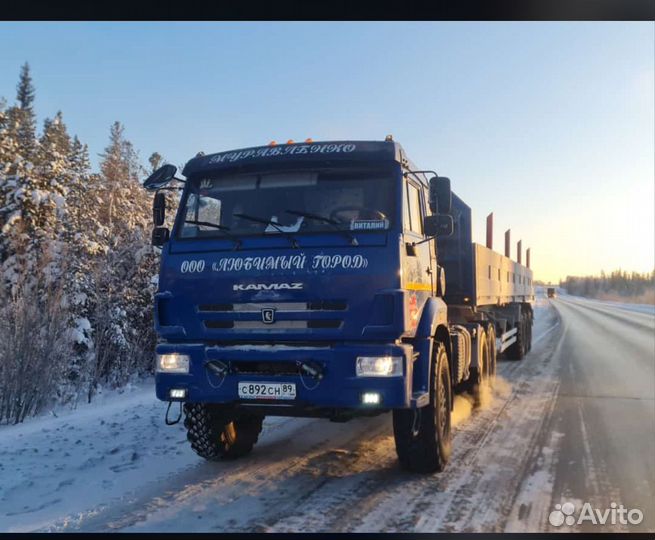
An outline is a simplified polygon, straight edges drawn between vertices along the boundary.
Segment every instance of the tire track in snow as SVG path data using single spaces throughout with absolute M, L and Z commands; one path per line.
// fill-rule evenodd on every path
M 428 477 L 403 473 L 396 469 L 393 442 L 389 443 L 383 467 L 373 475 L 367 475 L 349 488 L 349 494 L 326 494 L 323 489 L 309 501 L 302 511 L 288 517 L 267 530 L 276 531 L 407 531 L 461 530 L 461 523 L 467 523 L 465 530 L 493 530 L 486 525 L 499 523 L 497 511 L 480 504 L 481 499 L 494 500 L 503 514 L 508 514 L 521 477 L 515 473 L 516 437 L 507 437 L 507 432 L 497 427 L 509 416 L 508 409 L 518 409 L 522 415 L 522 420 L 511 416 L 512 430 L 532 433 L 524 454 L 524 463 L 529 460 L 530 450 L 535 444 L 545 417 L 542 413 L 554 400 L 557 390 L 554 380 L 555 365 L 547 364 L 547 377 L 551 382 L 531 408 L 524 407 L 524 399 L 534 392 L 534 385 L 525 383 L 535 377 L 530 363 L 538 360 L 533 353 L 524 362 L 502 363 L 499 372 L 505 373 L 505 367 L 511 367 L 523 374 L 514 381 L 515 388 L 510 395 L 499 399 L 490 410 L 479 411 L 460 429 L 456 428 L 451 461 L 444 472 Z M 498 449 L 498 440 L 508 440 L 504 448 L 505 469 L 492 474 L 479 464 L 479 454 L 491 454 L 489 447 Z M 505 505 L 499 504 L 499 489 L 503 486 Z M 515 479 L 504 486 L 503 478 Z M 473 515 L 478 511 L 483 513 L 479 516 Z M 329 512 L 323 511 L 326 506 L 330 508 Z
M 264 432 L 251 457 L 233 462 L 208 463 L 201 460 L 166 479 L 145 483 L 125 497 L 62 520 L 45 530 L 274 531 L 383 531 L 497 530 L 509 511 L 529 456 L 536 442 L 536 436 L 553 392 L 550 345 L 558 333 L 549 330 L 522 362 L 500 362 L 498 373 L 512 385 L 511 391 L 496 397 L 489 408 L 473 412 L 472 416 L 454 428 L 453 456 L 445 472 L 428 477 L 406 473 L 398 469 L 389 415 L 337 424 L 323 420 L 299 419 L 267 420 Z M 552 325 L 552 309 L 545 308 L 536 322 L 535 333 Z

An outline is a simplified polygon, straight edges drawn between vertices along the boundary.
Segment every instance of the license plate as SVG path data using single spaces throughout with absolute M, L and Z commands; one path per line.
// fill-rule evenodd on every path
M 271 383 L 249 382 L 238 382 L 238 396 L 242 399 L 261 399 L 290 400 L 296 398 L 296 385 L 293 383 Z

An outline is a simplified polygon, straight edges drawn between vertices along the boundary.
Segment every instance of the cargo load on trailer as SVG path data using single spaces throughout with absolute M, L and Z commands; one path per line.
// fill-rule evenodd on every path
M 497 353 L 518 361 L 530 350 L 534 294 L 528 249 L 524 266 L 519 242 L 517 261 L 493 251 L 490 240 L 485 247 L 471 241 L 471 209 L 451 190 L 450 179 L 416 167 L 399 144 L 389 137 L 384 141 L 325 141 L 262 146 L 194 157 L 185 165 L 182 180 L 172 165 L 164 165 L 143 183 L 155 193 L 153 243 L 161 248 L 159 289 L 155 296 L 154 316 L 159 342 L 156 347 L 156 392 L 159 399 L 182 406 L 190 446 L 205 459 L 233 458 L 249 454 L 260 435 L 264 416 L 320 417 L 342 422 L 358 416 L 391 412 L 398 459 L 404 468 L 421 472 L 441 471 L 451 455 L 451 416 L 454 392 L 469 392 L 478 397 L 482 385 L 494 383 Z M 165 227 L 166 190 L 175 188 L 182 183 L 180 202 L 171 231 Z

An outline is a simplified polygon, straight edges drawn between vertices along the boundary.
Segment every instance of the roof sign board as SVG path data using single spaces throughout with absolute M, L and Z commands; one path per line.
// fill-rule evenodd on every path
M 327 141 L 325 142 L 285 144 L 281 145 L 256 147 L 199 156 L 189 161 L 182 172 L 186 177 L 191 174 L 260 163 L 289 163 L 309 161 L 328 161 L 338 160 L 361 161 L 400 161 L 400 146 L 394 142 L 370 141 Z

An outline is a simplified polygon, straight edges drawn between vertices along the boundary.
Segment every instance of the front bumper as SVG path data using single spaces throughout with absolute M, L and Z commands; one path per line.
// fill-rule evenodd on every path
M 389 409 L 410 407 L 413 349 L 411 345 L 385 344 L 336 344 L 329 346 L 250 345 L 208 346 L 204 344 L 179 344 L 166 343 L 157 345 L 156 352 L 162 354 L 175 352 L 189 355 L 191 359 L 189 374 L 156 373 L 156 392 L 158 399 L 168 402 L 170 389 L 187 389 L 185 401 L 208 403 L 289 406 L 299 409 L 325 408 L 336 409 Z M 296 398 L 292 400 L 241 400 L 238 396 L 237 384 L 246 382 L 296 383 Z M 399 356 L 403 358 L 403 375 L 391 377 L 357 377 L 355 370 L 357 356 Z M 321 379 L 300 373 L 288 373 L 274 374 L 263 369 L 259 372 L 251 372 L 276 363 L 283 363 L 287 366 L 308 363 L 320 367 Z M 362 395 L 366 392 L 378 392 L 381 398 L 379 405 L 362 404 Z M 207 367 L 208 362 L 219 361 L 229 368 L 225 375 L 218 375 Z

